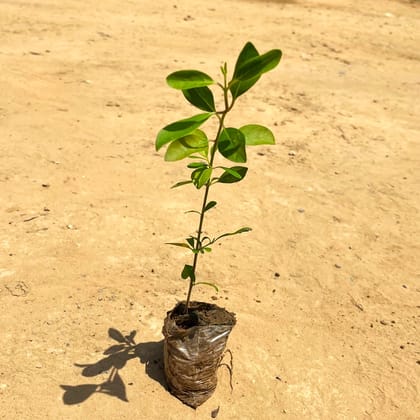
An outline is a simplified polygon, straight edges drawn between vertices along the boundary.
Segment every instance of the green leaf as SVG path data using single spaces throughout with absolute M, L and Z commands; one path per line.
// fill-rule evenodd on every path
M 262 55 L 257 56 L 246 61 L 238 67 L 236 74 L 233 80 L 237 80 L 244 81 L 260 76 L 276 67 L 281 59 L 282 53 L 279 49 L 274 49 Z
M 246 125 L 240 128 L 240 131 L 244 134 L 245 138 L 246 145 L 252 145 L 275 144 L 275 139 L 273 134 L 270 129 L 263 126 L 254 124 L 249 124 L 251 125 Z
M 247 42 L 241 51 L 236 62 L 233 76 L 234 78 L 237 76 L 239 68 L 243 66 L 247 62 L 252 59 L 259 56 L 259 54 L 257 50 L 254 45 L 250 42 Z
M 254 46 L 251 42 L 247 42 L 238 57 L 235 67 L 233 78 L 229 85 L 230 90 L 234 99 L 235 99 L 244 93 L 248 90 L 259 80 L 260 76 L 255 77 L 245 81 L 241 81 L 236 78 L 239 68 L 251 59 L 259 56 L 258 52 Z
M 192 159 L 199 159 L 207 161 L 207 156 L 194 155 L 190 155 L 189 158 Z
M 206 87 L 201 87 L 183 90 L 184 97 L 193 105 L 202 110 L 212 112 L 216 111 L 213 94 L 209 88 L 205 86 Z
M 187 165 L 187 167 L 191 169 L 205 167 L 209 166 L 206 163 L 202 162 L 193 162 Z
M 188 89 L 206 86 L 213 84 L 214 82 L 211 77 L 204 73 L 200 71 L 194 70 L 180 70 L 182 71 L 177 71 L 167 76 L 166 80 L 169 86 L 175 89 L 183 90 Z
M 209 180 L 211 176 L 212 170 L 211 168 L 199 168 L 192 172 L 191 177 L 192 180 L 197 189 L 199 189 L 206 184 Z
M 199 282 L 195 283 L 195 286 L 200 285 L 206 285 L 212 287 L 217 291 L 215 292 L 219 292 L 219 289 L 215 284 L 207 282 Z
M 208 203 L 207 204 L 205 208 L 204 211 L 205 212 L 209 210 L 217 205 L 217 202 L 215 201 L 211 201 Z
M 218 149 L 223 156 L 228 159 L 234 162 L 244 163 L 246 161 L 245 138 L 241 131 L 235 128 L 225 128 L 221 133 L 218 142 Z
M 182 271 L 181 276 L 184 279 L 190 278 L 193 283 L 195 282 L 195 276 L 193 266 L 189 265 L 185 265 Z
M 202 152 L 207 155 L 208 149 L 208 140 L 206 134 L 201 130 L 197 129 L 191 133 L 179 139 L 172 141 L 167 149 L 164 157 L 165 161 L 175 161 L 183 159 L 190 155 L 198 152 Z
M 218 182 L 225 183 L 233 183 L 241 181 L 246 175 L 248 169 L 249 168 L 240 166 L 236 166 L 234 167 L 228 168 L 224 168 L 225 172 L 220 176 Z
M 176 188 L 187 184 L 191 184 L 192 182 L 192 180 L 185 180 L 187 181 L 182 181 L 175 184 L 170 187 L 172 188 Z
M 212 250 L 212 248 L 210 247 L 205 247 L 203 248 L 205 252 L 211 252 Z
M 170 242 L 172 243 L 166 243 L 166 244 L 174 246 L 186 248 L 190 249 L 189 245 L 186 243 L 176 243 Z
M 259 80 L 261 76 L 256 76 L 256 77 L 243 81 L 241 81 L 237 79 L 232 82 L 229 86 L 229 88 L 234 99 L 235 99 L 246 92 L 247 91 Z
M 227 74 L 227 63 L 225 62 L 220 68 L 222 75 L 226 76 Z
M 213 243 L 220 239 L 224 237 L 231 236 L 251 231 L 252 229 L 248 227 L 244 227 L 234 232 L 231 232 L 223 234 L 219 236 L 215 239 L 214 238 Z
M 160 130 L 157 136 L 155 146 L 157 151 L 164 145 L 168 143 L 181 138 L 191 133 L 199 127 L 213 115 L 213 113 L 202 113 L 188 118 L 177 121 L 166 126 Z
M 188 243 L 191 247 L 192 248 L 194 248 L 195 244 L 195 238 L 193 237 L 190 237 L 186 238 L 186 239 Z

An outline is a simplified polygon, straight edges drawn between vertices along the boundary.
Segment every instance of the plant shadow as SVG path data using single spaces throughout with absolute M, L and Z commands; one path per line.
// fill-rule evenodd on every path
M 156 342 L 147 342 L 137 344 L 134 339 L 137 331 L 132 331 L 129 335 L 124 335 L 118 330 L 114 328 L 108 328 L 108 336 L 118 343 L 112 345 L 103 352 L 104 357 L 95 363 L 89 364 L 75 364 L 75 366 L 82 368 L 82 375 L 86 377 L 94 377 L 101 374 L 110 372 L 108 378 L 103 382 L 98 384 L 64 385 L 59 386 L 65 391 L 62 398 L 65 405 L 72 405 L 81 403 L 85 401 L 95 393 L 102 393 L 119 399 L 123 401 L 128 402 L 126 386 L 121 377 L 120 372 L 126 365 L 129 360 L 138 358 L 140 362 L 145 365 L 145 371 L 148 376 L 159 383 L 166 388 L 166 383 L 164 378 L 162 362 L 163 352 L 163 340 Z

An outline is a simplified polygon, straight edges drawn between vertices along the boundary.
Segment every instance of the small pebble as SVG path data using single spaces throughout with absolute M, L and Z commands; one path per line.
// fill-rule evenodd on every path
M 288 152 L 288 155 L 291 156 L 296 156 L 296 152 L 292 150 Z
M 334 268 L 341 269 L 341 265 L 337 264 L 333 265 L 336 267 Z
M 388 325 L 388 322 L 384 320 L 382 320 L 379 322 L 383 325 Z
M 305 209 L 303 208 L 299 208 L 298 211 L 300 213 L 304 213 L 305 211 Z
M 274 276 L 278 278 L 279 276 L 280 278 L 280 273 L 276 272 L 275 271 Z

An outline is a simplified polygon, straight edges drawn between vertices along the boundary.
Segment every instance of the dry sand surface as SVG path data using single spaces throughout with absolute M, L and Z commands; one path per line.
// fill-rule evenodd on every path
M 0 418 L 12 419 L 211 419 L 219 406 L 218 419 L 419 419 L 420 356 L 419 315 L 420 301 L 419 180 L 420 1 L 363 0 L 229 1 L 176 0 L 147 2 L 140 0 L 0 0 L 0 346 Z M 197 112 L 164 82 L 167 73 L 184 68 L 197 68 L 214 76 L 225 59 L 231 66 L 241 48 L 250 39 L 261 52 L 280 47 L 284 55 L 278 68 L 261 79 L 254 89 L 240 99 L 227 124 L 237 126 L 253 122 L 272 127 L 278 144 L 249 150 L 249 175 L 241 184 L 215 186 L 211 198 L 220 202 L 204 229 L 212 234 L 251 225 L 253 232 L 229 239 L 200 261 L 199 278 L 220 284 L 218 296 L 208 287 L 195 291 L 195 299 L 215 302 L 236 313 L 238 322 L 227 344 L 233 355 L 233 391 L 226 367 L 219 368 L 219 384 L 214 396 L 194 412 L 167 392 L 162 373 L 162 323 L 167 311 L 186 294 L 186 283 L 178 277 L 190 254 L 163 244 L 193 234 L 196 218 L 183 212 L 199 206 L 202 194 L 189 186 L 172 190 L 168 187 L 187 176 L 185 163 L 166 163 L 154 149 L 155 134 L 164 125 Z M 112 327 L 124 335 L 136 330 L 137 351 L 110 356 L 103 351 L 119 343 L 107 334 Z

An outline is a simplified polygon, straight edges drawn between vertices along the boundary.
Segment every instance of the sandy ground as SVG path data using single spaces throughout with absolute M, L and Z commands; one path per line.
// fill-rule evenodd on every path
M 420 341 L 419 330 L 420 286 L 419 171 L 420 5 L 418 1 L 356 0 L 239 1 L 165 0 L 152 2 L 111 0 L 0 0 L 0 328 L 0 419 L 208 419 L 219 406 L 218 419 L 416 419 L 420 409 Z M 218 303 L 237 314 L 238 322 L 227 344 L 233 354 L 233 392 L 230 388 L 228 369 L 221 367 L 216 394 L 195 412 L 167 393 L 162 374 L 162 323 L 167 310 L 185 296 L 186 284 L 178 275 L 190 255 L 163 243 L 180 239 L 193 232 L 196 218 L 183 212 L 199 206 L 201 194 L 190 188 L 170 190 L 170 185 L 188 176 L 183 163 L 166 163 L 154 149 L 155 134 L 165 124 L 196 113 L 178 94 L 166 86 L 165 75 L 182 68 L 197 68 L 215 76 L 223 60 L 231 64 L 248 39 L 262 52 L 280 47 L 284 54 L 281 65 L 239 101 L 228 125 L 259 123 L 273 128 L 278 145 L 249 150 L 249 174 L 242 184 L 215 187 L 211 198 L 220 202 L 205 227 L 208 232 L 220 232 L 250 225 L 254 232 L 227 240 L 199 263 L 200 278 L 220 284 L 219 295 L 206 288 L 195 291 L 194 298 Z M 136 353 L 102 354 L 119 339 L 117 331 L 124 335 L 136 330 Z

